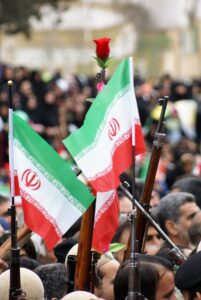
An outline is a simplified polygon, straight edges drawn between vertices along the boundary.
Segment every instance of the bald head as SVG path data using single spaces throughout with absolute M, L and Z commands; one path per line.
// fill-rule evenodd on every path
M 88 292 L 82 291 L 76 291 L 74 292 L 73 292 L 67 295 L 63 298 L 60 300 L 76 300 L 74 299 L 79 300 L 92 300 L 99 299 L 96 296 Z
M 21 287 L 24 293 L 26 293 L 26 299 L 31 300 L 43 300 L 44 298 L 44 290 L 42 282 L 38 276 L 34 272 L 24 268 L 20 268 Z M 0 275 L 0 299 L 3 300 L 8 300 L 9 298 L 10 278 L 10 270 L 7 270 Z

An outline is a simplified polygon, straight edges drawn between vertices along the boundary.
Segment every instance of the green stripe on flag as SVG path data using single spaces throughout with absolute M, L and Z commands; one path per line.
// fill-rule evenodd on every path
M 49 144 L 45 141 L 24 121 L 14 113 L 13 114 L 14 141 L 15 146 L 19 149 L 26 155 L 27 159 L 31 160 L 39 171 L 57 188 L 65 195 L 70 197 L 70 201 L 74 203 L 75 206 L 82 211 L 84 206 L 87 209 L 94 199 L 94 196 L 90 193 L 88 189 L 82 182 L 77 179 L 75 174 L 70 168 L 67 162 L 62 159 Z
M 94 133 L 94 138 L 92 143 L 87 145 L 86 147 L 81 149 L 81 150 L 74 158 L 76 161 L 80 159 L 85 155 L 98 145 L 100 137 L 106 124 L 107 124 L 108 116 L 113 109 L 113 106 L 123 97 L 129 92 L 129 86 L 127 86 L 119 92 L 114 98 L 113 100 L 108 107 L 108 108 L 105 113 L 105 114 L 102 115 L 102 120 L 98 128 L 97 132 Z M 88 129 L 86 124 L 85 126 L 85 132 L 89 132 L 91 128 L 90 124 L 87 125 L 89 125 Z M 84 136 L 84 129 L 82 132 L 82 136 Z M 81 139 L 80 138 L 78 142 L 80 142 Z M 75 145 L 75 143 L 72 144 Z M 77 143 L 77 138 L 76 141 Z M 86 136 L 88 136 L 87 134 Z
M 118 96 L 122 94 L 130 84 L 129 63 L 129 59 L 125 59 L 118 67 L 116 71 L 113 75 L 111 79 L 104 88 L 97 96 L 90 108 L 85 118 L 84 124 L 81 128 L 76 131 L 63 141 L 64 144 L 70 152 L 73 157 L 77 156 L 83 149 L 87 147 L 94 142 L 94 138 L 95 139 L 102 123 L 105 115 L 110 107 L 113 103 L 118 97 Z M 76 143 L 73 142 L 76 141 Z

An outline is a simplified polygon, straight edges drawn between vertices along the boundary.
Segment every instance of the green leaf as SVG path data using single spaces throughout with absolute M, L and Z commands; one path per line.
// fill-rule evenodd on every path
M 114 253 L 119 251 L 125 248 L 125 245 L 121 243 L 112 243 L 111 245 L 110 243 L 110 247 L 109 251 Z
M 85 100 L 91 103 L 94 103 L 92 102 L 96 99 L 92 98 L 88 98 Z
M 108 59 L 107 60 L 105 63 L 105 68 L 106 68 L 110 67 L 116 63 L 115 59 L 112 57 L 111 57 Z
M 101 68 L 105 69 L 105 62 L 99 58 L 98 57 L 94 57 L 98 64 Z
M 94 58 L 97 62 L 99 66 L 103 69 L 105 69 L 115 64 L 116 62 L 114 58 L 113 57 L 107 58 L 106 58 L 103 60 L 97 57 L 94 57 Z

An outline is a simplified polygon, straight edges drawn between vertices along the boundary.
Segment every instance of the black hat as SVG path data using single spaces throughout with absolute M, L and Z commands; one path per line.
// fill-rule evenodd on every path
M 66 256 L 70 249 L 76 244 L 77 244 L 77 241 L 72 238 L 67 239 L 69 240 L 63 240 L 61 243 L 57 244 L 53 250 L 54 250 L 54 253 L 57 258 L 57 262 L 64 263 Z
M 179 268 L 175 275 L 175 284 L 178 289 L 186 291 L 199 292 L 201 292 L 201 252 L 197 252 L 199 253 L 194 254 L 187 259 Z

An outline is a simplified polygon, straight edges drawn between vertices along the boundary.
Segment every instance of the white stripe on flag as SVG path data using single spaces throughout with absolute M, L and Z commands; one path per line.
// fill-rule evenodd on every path
M 132 93 L 130 89 L 126 94 L 118 99 L 115 103 L 108 116 L 101 134 L 96 144 L 93 148 L 89 149 L 83 156 L 79 158 L 75 157 L 76 160 L 81 169 L 83 169 L 86 177 L 89 179 L 93 178 L 98 174 L 108 169 L 111 165 L 112 159 L 113 147 L 115 147 L 115 142 L 119 143 L 121 139 L 129 138 L 130 135 L 129 132 L 131 129 L 131 101 L 133 101 L 133 98 L 131 98 Z M 109 123 L 112 118 L 115 118 L 118 122 L 120 127 L 119 131 L 112 141 L 109 137 L 109 127 L 110 129 Z M 93 161 L 97 164 L 89 164 L 89 161 Z
M 16 164 L 15 166 L 18 171 L 19 182 L 20 188 L 22 188 L 26 193 L 31 195 L 35 199 L 42 199 L 39 201 L 40 205 L 44 210 L 48 212 L 49 216 L 56 220 L 57 220 L 58 224 L 57 224 L 61 232 L 65 232 L 68 224 L 72 224 L 81 216 L 82 212 L 76 208 L 73 204 L 64 197 L 63 193 L 52 184 L 46 178 L 24 154 L 24 153 L 14 146 Z M 27 169 L 31 169 L 32 171 L 36 172 L 39 178 L 41 183 L 41 187 L 37 190 L 32 190 L 22 183 L 22 175 Z M 61 217 L 58 220 L 58 216 L 63 216 Z M 61 213 L 61 211 L 64 212 L 66 213 Z

